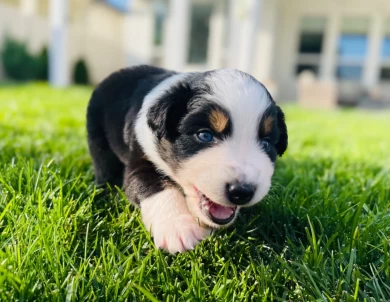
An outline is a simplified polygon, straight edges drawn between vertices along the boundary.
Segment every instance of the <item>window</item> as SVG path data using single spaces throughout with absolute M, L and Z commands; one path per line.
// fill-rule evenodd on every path
M 306 70 L 312 71 L 317 76 L 319 72 L 319 66 L 323 49 L 323 44 L 324 34 L 326 23 L 326 18 L 309 17 L 305 17 L 301 20 L 300 33 L 299 47 L 298 54 L 298 60 L 296 68 L 296 73 L 297 75 Z
M 367 36 L 362 34 L 342 34 L 339 40 L 339 48 L 338 53 L 340 57 L 345 58 L 355 58 L 364 59 L 367 53 Z
M 390 58 L 390 33 L 386 35 L 383 41 L 381 52 L 381 55 L 382 59 Z
M 190 63 L 199 64 L 206 63 L 207 59 L 208 44 L 209 36 L 209 25 L 210 19 L 212 12 L 212 5 L 193 4 L 192 8 L 191 29 L 190 33 L 189 50 L 188 62 Z
M 352 80 L 360 80 L 362 76 L 363 69 L 361 66 L 357 66 L 339 65 L 337 69 L 337 75 L 339 79 Z
M 382 67 L 380 71 L 380 79 L 383 81 L 390 81 L 390 67 Z
M 154 27 L 154 45 L 158 46 L 162 45 L 163 35 L 163 27 L 165 19 L 165 16 L 161 14 L 155 14 Z
M 310 71 L 314 74 L 317 75 L 319 70 L 318 71 L 319 67 L 318 64 L 298 64 L 296 70 L 296 74 L 298 75 L 304 71 Z
M 345 18 L 342 23 L 342 32 L 339 38 L 338 49 L 338 56 L 337 77 L 342 80 L 357 81 L 361 80 L 363 73 L 363 68 L 368 48 L 368 39 L 367 35 L 369 24 L 368 18 Z
M 380 80 L 385 81 L 390 81 L 390 19 L 386 21 L 385 31 L 385 35 L 382 42 L 381 53 L 381 63 L 380 76 Z
M 167 11 L 166 2 L 165 4 L 163 0 L 156 0 L 154 3 L 154 45 L 157 46 L 161 46 L 163 43 L 163 35 L 164 25 L 166 18 Z

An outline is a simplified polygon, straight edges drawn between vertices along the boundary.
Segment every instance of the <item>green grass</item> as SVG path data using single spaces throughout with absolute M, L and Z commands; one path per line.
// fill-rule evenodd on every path
M 390 112 L 365 112 L 343 111 L 329 112 L 309 111 L 285 105 L 290 139 L 289 151 L 278 162 L 272 190 L 266 200 L 242 214 L 234 227 L 219 231 L 188 253 L 172 256 L 155 249 L 149 235 L 141 225 L 138 211 L 133 208 L 121 193 L 115 190 L 106 195 L 95 187 L 85 136 L 85 109 L 91 90 L 84 88 L 54 90 L 41 85 L 0 88 L 0 300 L 123 301 L 200 301 L 390 301 Z

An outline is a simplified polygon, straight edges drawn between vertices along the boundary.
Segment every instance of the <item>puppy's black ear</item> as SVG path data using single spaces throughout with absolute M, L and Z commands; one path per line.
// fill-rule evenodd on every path
M 159 141 L 165 135 L 166 131 L 165 125 L 166 117 L 169 107 L 169 103 L 166 99 L 162 99 L 158 101 L 157 102 L 157 103 L 150 108 L 147 114 L 147 121 L 148 125 L 155 134 Z
M 188 102 L 193 98 L 193 94 L 190 88 L 187 84 L 180 83 L 166 91 L 162 97 L 151 107 L 147 115 L 147 119 L 148 125 L 156 135 L 159 141 L 164 137 L 172 141 L 179 135 L 178 127 L 181 120 L 188 111 Z
M 277 124 L 279 131 L 279 139 L 277 143 L 276 144 L 276 148 L 279 156 L 282 156 L 286 150 L 288 145 L 288 138 L 287 127 L 285 121 L 285 116 L 283 112 L 279 106 L 276 106 L 277 112 Z

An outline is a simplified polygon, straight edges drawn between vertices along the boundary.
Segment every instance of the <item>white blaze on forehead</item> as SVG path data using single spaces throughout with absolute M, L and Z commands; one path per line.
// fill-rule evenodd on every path
M 143 102 L 142 107 L 137 117 L 135 124 L 135 131 L 136 137 L 143 150 L 146 155 L 156 166 L 156 168 L 163 172 L 169 176 L 174 178 L 174 174 L 170 166 L 162 159 L 157 150 L 156 137 L 151 129 L 148 124 L 148 120 L 147 116 L 149 111 L 160 99 L 167 91 L 173 87 L 178 83 L 184 81 L 189 74 L 183 73 L 179 73 L 181 74 L 176 74 L 164 80 L 147 94 Z
M 236 110 L 238 109 L 244 112 L 252 112 L 251 109 L 258 113 L 266 110 L 271 103 L 265 87 L 258 82 L 246 73 L 233 69 L 222 69 L 214 71 L 207 76 L 206 81 L 211 87 L 213 93 L 222 105 L 232 110 Z
M 231 139 L 235 142 L 236 152 L 245 153 L 251 145 L 255 145 L 259 148 L 258 140 L 259 126 L 262 117 L 267 108 L 272 104 L 269 95 L 263 85 L 256 81 L 248 75 L 242 72 L 232 69 L 222 69 L 211 73 L 205 81 L 211 86 L 212 94 L 210 97 L 213 101 L 219 104 L 229 112 L 233 128 L 233 136 Z

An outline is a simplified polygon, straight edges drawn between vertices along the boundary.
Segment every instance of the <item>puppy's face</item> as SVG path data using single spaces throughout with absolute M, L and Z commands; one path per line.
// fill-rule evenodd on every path
M 287 132 L 282 111 L 275 104 L 266 89 L 258 82 L 247 74 L 233 70 L 218 70 L 178 81 L 162 94 L 156 102 L 148 109 L 147 122 L 153 136 L 155 152 L 149 156 L 159 169 L 176 181 L 183 189 L 186 196 L 187 204 L 194 217 L 202 224 L 215 228 L 231 224 L 235 219 L 241 207 L 251 206 L 263 199 L 270 189 L 274 166 L 277 156 L 283 154 L 287 147 Z

